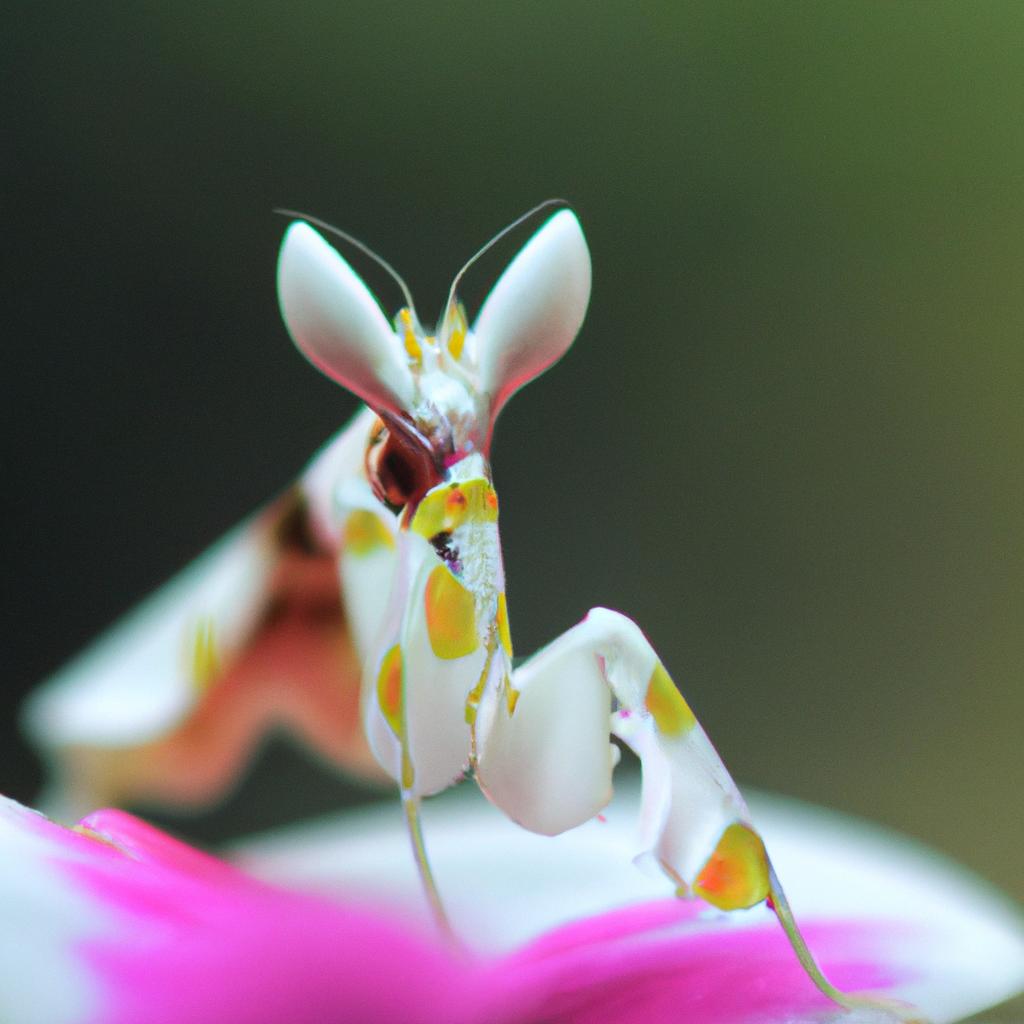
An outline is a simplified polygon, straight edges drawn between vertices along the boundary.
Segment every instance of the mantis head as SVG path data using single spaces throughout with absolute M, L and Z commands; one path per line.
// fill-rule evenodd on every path
M 390 321 L 362 280 L 332 246 L 307 223 L 295 222 L 287 231 L 279 257 L 278 282 L 282 315 L 298 348 L 317 368 L 363 400 L 381 418 L 367 449 L 367 475 L 378 497 L 393 508 L 406 510 L 401 523 L 407 527 L 421 501 L 431 490 L 451 482 L 490 477 L 489 451 L 495 418 L 511 395 L 558 360 L 570 346 L 582 322 L 589 299 L 591 276 L 589 252 L 577 219 L 569 209 L 561 209 L 544 223 L 501 275 L 471 326 L 453 288 L 436 330 L 430 333 L 421 325 L 414 310 L 407 305 Z

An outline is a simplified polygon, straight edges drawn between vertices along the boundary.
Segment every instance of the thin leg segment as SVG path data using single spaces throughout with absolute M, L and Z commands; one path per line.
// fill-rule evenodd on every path
M 773 867 L 769 861 L 768 867 L 770 880 L 769 895 L 772 908 L 805 972 L 820 991 L 839 1005 L 850 1010 L 861 1009 L 884 1010 L 907 1024 L 928 1024 L 927 1020 L 919 1015 L 915 1009 L 907 1004 L 870 993 L 846 993 L 834 987 L 821 970 L 800 931 L 790 906 Z
M 452 945 L 459 946 L 459 941 L 452 928 L 443 905 L 429 862 L 423 837 L 419 811 L 420 803 L 418 798 L 409 794 L 403 794 L 402 803 L 414 856 L 420 877 L 435 923 L 439 930 Z

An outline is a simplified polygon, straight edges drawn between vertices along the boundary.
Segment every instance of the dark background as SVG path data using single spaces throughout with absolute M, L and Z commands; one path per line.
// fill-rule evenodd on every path
M 629 612 L 650 635 L 738 779 L 881 820 L 948 852 L 1021 897 L 1022 753 L 1024 186 L 1024 6 L 1016 3 L 471 3 L 376 3 L 17 4 L 6 14 L 2 52 L 4 331 L 2 354 L 6 560 L 0 790 L 30 801 L 41 776 L 13 721 L 20 697 L 115 617 L 290 479 L 355 404 L 296 355 L 279 321 L 272 279 L 284 204 L 304 208 L 351 230 L 399 266 L 426 312 L 440 307 L 452 273 L 490 234 L 543 197 L 566 195 L 576 206 L 594 254 L 594 298 L 581 338 L 562 364 L 515 399 L 501 419 L 494 454 L 517 650 L 535 649 L 600 602 Z M 278 742 L 228 807 L 182 829 L 207 840 L 335 805 L 360 791 L 322 775 Z M 470 296 L 481 291 L 524 235 L 475 272 Z

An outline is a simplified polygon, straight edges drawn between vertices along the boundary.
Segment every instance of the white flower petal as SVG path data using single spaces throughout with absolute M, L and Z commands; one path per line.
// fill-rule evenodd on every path
M 108 913 L 58 864 L 59 847 L 44 829 L 42 817 L 10 800 L 0 797 L 0 1006 L 0 1021 L 22 1024 L 77 1024 L 91 1019 L 100 1002 L 99 984 L 76 951 L 88 940 L 103 934 L 109 926 Z
M 97 812 L 73 830 L 56 825 L 8 801 L 0 801 L 0 1015 L 3 1024 L 282 1024 L 318 1024 L 341 1019 L 376 1024 L 478 1021 L 476 994 L 483 982 L 442 945 L 366 908 L 339 905 L 263 885 L 218 860 L 182 844 L 120 811 Z

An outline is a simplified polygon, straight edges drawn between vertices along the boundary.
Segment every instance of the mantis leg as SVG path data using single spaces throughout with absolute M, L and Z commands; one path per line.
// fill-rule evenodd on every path
M 215 800 L 237 778 L 260 738 L 271 727 L 285 727 L 339 767 L 375 779 L 382 774 L 366 743 L 359 716 L 359 682 L 366 643 L 381 612 L 372 599 L 392 570 L 394 518 L 374 497 L 362 474 L 363 457 L 374 414 L 364 411 L 324 447 L 292 488 L 237 527 L 147 599 L 37 690 L 25 708 L 24 725 L 54 769 L 47 802 L 52 813 L 74 820 L 98 806 L 141 802 L 185 807 Z M 341 606 L 338 579 L 339 564 L 349 589 L 357 587 L 371 599 Z
M 803 939 L 761 839 L 752 822 L 744 800 L 712 744 L 639 627 L 622 614 L 599 608 L 490 689 L 481 708 L 477 739 L 477 775 L 489 798 L 525 828 L 553 835 L 595 816 L 611 797 L 611 776 L 616 758 L 609 745 L 609 713 L 612 731 L 638 754 L 643 770 L 641 828 L 644 856 L 655 860 L 682 898 L 698 897 L 725 911 L 769 903 L 808 975 L 823 993 L 841 1006 L 880 1008 L 904 1017 L 908 1009 L 871 996 L 843 994 L 828 982 Z
M 429 861 L 423 837 L 420 815 L 420 797 L 403 791 L 402 802 L 407 829 L 420 878 L 434 921 L 439 930 L 452 945 L 458 946 L 459 942 L 446 913 Z

